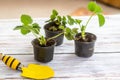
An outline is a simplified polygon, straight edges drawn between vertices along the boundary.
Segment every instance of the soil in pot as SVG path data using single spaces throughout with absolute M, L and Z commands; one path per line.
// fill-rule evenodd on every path
M 53 60 L 54 51 L 55 41 L 53 40 L 48 41 L 46 46 L 42 46 L 40 45 L 38 40 L 36 39 L 35 38 L 32 42 L 33 47 L 34 51 L 34 56 L 35 60 L 39 61 L 40 62 L 46 63 L 47 62 L 51 62 L 49 61 Z
M 94 34 L 90 33 L 86 33 L 86 39 L 84 40 L 82 39 L 81 34 L 82 33 L 80 33 L 76 35 L 76 40 L 74 41 L 75 43 L 75 54 L 80 57 L 89 57 L 93 55 L 94 51 L 94 47 L 96 39 L 96 36 Z
M 64 32 L 60 29 L 59 29 L 52 31 L 54 30 L 49 28 L 56 27 L 57 29 L 58 25 L 57 25 L 53 22 L 51 22 L 49 23 L 44 26 L 46 38 L 49 38 L 54 36 L 58 34 Z M 62 35 L 61 35 L 54 39 L 56 42 L 56 46 L 58 46 L 62 44 L 63 43 L 64 35 L 63 33 Z

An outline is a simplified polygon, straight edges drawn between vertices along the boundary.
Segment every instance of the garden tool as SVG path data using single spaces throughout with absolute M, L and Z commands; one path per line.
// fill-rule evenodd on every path
M 14 70 L 17 70 L 22 72 L 21 75 L 23 77 L 34 79 L 45 79 L 50 78 L 54 76 L 54 72 L 52 68 L 48 66 L 35 64 L 29 64 L 28 67 L 26 67 L 22 64 L 21 63 L 20 61 L 13 57 L 12 56 L 4 55 L 1 53 L 0 54 L 0 60 L 1 60 L 9 67 Z

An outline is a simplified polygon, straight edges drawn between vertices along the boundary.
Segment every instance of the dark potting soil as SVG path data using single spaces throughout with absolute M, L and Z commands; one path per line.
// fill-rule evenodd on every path
M 55 43 L 55 41 L 53 40 L 49 40 L 46 45 L 47 47 L 50 46 L 54 45 Z
M 47 47 L 51 46 L 55 44 L 55 41 L 54 40 L 50 40 L 45 44 L 47 45 L 40 45 L 38 39 L 37 41 L 36 39 L 35 44 L 42 47 Z
M 85 39 L 82 39 L 81 33 L 80 33 L 76 35 L 76 40 L 77 40 L 81 42 L 92 42 L 96 40 L 96 36 L 94 34 L 88 33 L 84 33 L 86 34 Z
M 51 27 L 47 27 L 47 30 L 55 32 L 62 32 L 62 29 L 59 29 L 58 26 L 49 26 Z M 51 28 L 54 27 L 58 30 L 53 30 L 49 28 Z

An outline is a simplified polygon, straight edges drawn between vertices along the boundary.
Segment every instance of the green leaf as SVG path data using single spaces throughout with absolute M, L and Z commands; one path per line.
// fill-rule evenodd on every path
M 51 31 L 57 31 L 57 28 L 54 26 L 53 26 L 48 29 Z
M 52 10 L 52 14 L 50 16 L 50 20 L 48 20 L 45 22 L 50 22 L 55 20 L 57 18 L 58 12 L 56 10 Z
M 75 20 L 77 24 L 79 24 L 83 21 L 82 20 L 76 19 Z
M 93 12 L 97 13 L 101 13 L 102 12 L 102 8 L 94 2 L 90 2 L 88 5 L 88 9 Z
M 62 19 L 64 21 L 66 21 L 66 17 L 64 15 Z
M 21 22 L 25 25 L 31 24 L 33 21 L 31 17 L 29 15 L 23 14 L 21 17 Z
M 73 40 L 74 39 L 72 34 L 70 33 L 66 34 L 65 33 L 65 37 L 69 40 Z
M 54 9 L 52 12 L 52 14 L 57 16 L 58 14 L 58 12 Z
M 21 33 L 24 35 L 28 34 L 29 32 L 30 34 L 30 30 L 23 28 L 21 28 Z
M 54 21 L 56 17 L 56 15 L 51 15 L 50 18 L 53 22 Z
M 44 46 L 46 45 L 46 40 L 44 36 L 41 36 L 40 39 L 40 44 Z
M 56 25 L 60 25 L 61 23 L 57 20 L 55 21 L 54 21 Z
M 74 20 L 71 16 L 68 15 L 67 17 L 68 19 L 68 23 L 69 25 L 73 25 L 75 21 Z
M 18 30 L 22 28 L 24 26 L 17 26 L 12 30 Z
M 81 30 L 81 32 L 85 31 L 85 27 L 86 26 L 82 25 Z
M 105 19 L 103 15 L 101 14 L 96 15 L 98 16 L 99 24 L 99 26 L 103 26 L 105 22 Z
M 64 15 L 61 21 L 63 22 L 61 24 L 64 26 L 66 26 L 67 23 L 66 18 Z
M 31 25 L 35 28 L 38 28 L 39 27 L 40 29 L 39 24 L 35 23 L 34 23 Z
M 68 27 L 66 28 L 65 29 L 66 33 L 70 33 L 71 31 L 72 30 Z
M 95 9 L 95 13 L 101 13 L 102 11 L 102 9 L 98 4 Z
M 60 29 L 64 30 L 66 28 L 64 26 L 60 25 L 59 28 Z
M 76 34 L 78 33 L 78 28 L 73 28 L 72 31 L 75 35 Z
M 35 28 L 32 29 L 32 30 L 34 33 L 39 34 L 39 29 Z
M 72 29 L 68 27 L 65 28 L 65 33 L 64 31 L 65 37 L 69 40 L 74 40 L 74 36 L 78 33 L 78 30 L 77 32 L 78 28 L 74 28 Z
M 61 20 L 61 16 L 57 16 L 57 19 L 60 23 Z
M 37 29 L 38 31 L 42 28 L 38 25 L 40 24 L 34 23 L 32 25 L 34 29 Z
M 65 28 L 66 26 L 67 22 L 63 21 L 62 20 L 62 24 Z
M 89 2 L 88 7 L 89 10 L 93 12 L 95 11 L 96 7 L 97 6 L 95 2 Z

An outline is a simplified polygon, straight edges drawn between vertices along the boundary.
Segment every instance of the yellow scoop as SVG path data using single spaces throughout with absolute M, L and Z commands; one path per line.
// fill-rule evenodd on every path
M 50 78 L 54 76 L 54 72 L 53 69 L 48 66 L 33 64 L 29 64 L 28 67 L 24 67 L 21 63 L 21 62 L 14 58 L 10 56 L 6 55 L 0 54 L 0 59 L 9 67 L 15 70 L 17 70 L 22 71 L 21 76 L 28 78 L 37 79 L 45 79 Z

